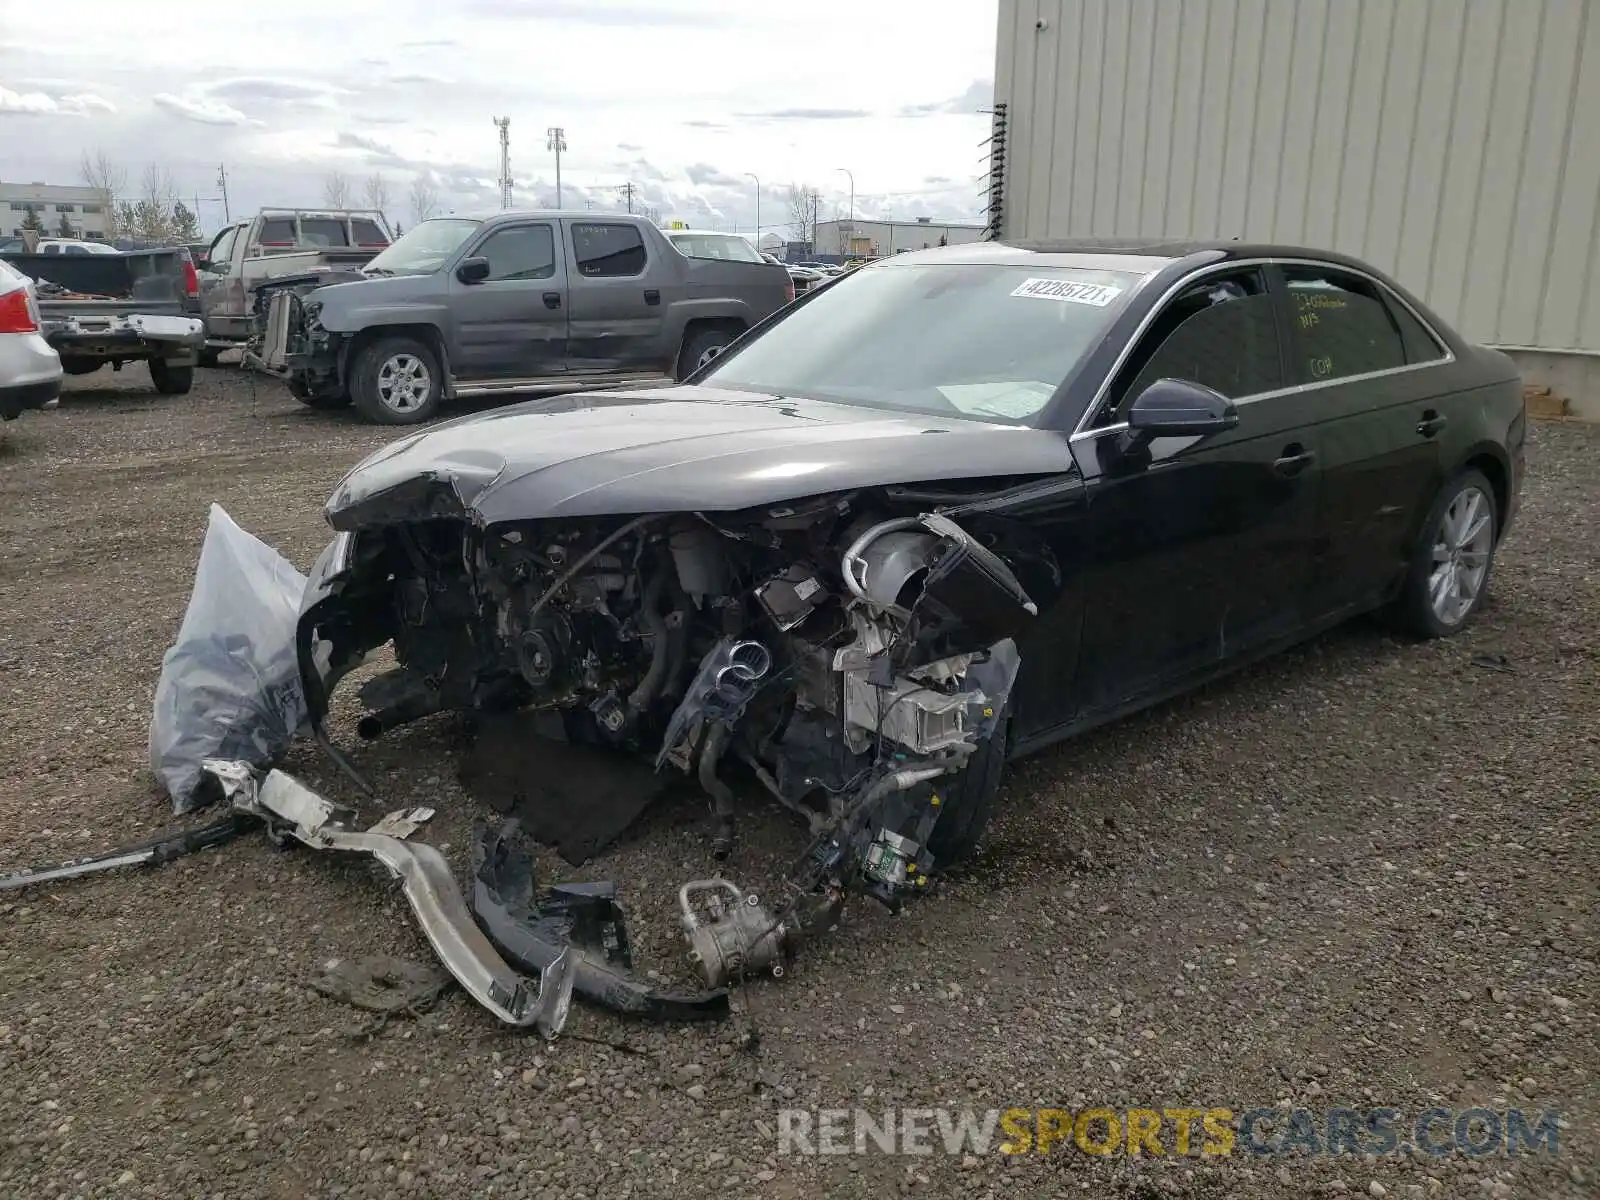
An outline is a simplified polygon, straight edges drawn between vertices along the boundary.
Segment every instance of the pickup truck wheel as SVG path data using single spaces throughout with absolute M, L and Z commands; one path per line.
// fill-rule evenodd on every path
M 158 393 L 165 395 L 178 395 L 190 393 L 193 383 L 194 369 L 193 365 L 173 366 L 165 359 L 151 359 L 148 363 L 149 372 L 153 383 Z
M 697 331 L 685 339 L 680 354 L 676 377 L 681 380 L 710 361 L 738 336 L 736 332 L 723 328 L 710 328 Z
M 388 337 L 377 340 L 362 351 L 351 375 L 349 388 L 354 405 L 365 418 L 378 423 L 395 425 L 419 423 L 434 417 L 440 404 L 442 373 L 432 349 L 412 338 Z

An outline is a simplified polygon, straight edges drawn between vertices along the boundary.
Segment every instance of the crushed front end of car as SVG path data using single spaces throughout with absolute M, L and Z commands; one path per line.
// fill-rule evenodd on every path
M 341 396 L 349 336 L 326 329 L 319 318 L 325 302 L 314 293 L 333 282 L 361 278 L 356 274 L 321 271 L 302 275 L 278 277 L 256 289 L 251 334 L 243 358 L 246 367 L 285 379 L 292 393 L 302 400 L 325 397 L 331 400 Z
M 848 894 L 869 894 L 895 909 L 941 866 L 939 824 L 963 768 L 1000 727 L 1021 660 L 1014 640 L 1039 610 L 1004 557 L 1021 527 L 977 511 L 957 522 L 902 488 L 857 488 L 733 511 L 651 512 L 523 519 L 479 503 L 501 476 L 494 454 L 459 450 L 438 470 L 383 476 L 385 460 L 403 454 L 412 437 L 367 459 L 330 500 L 328 519 L 340 531 L 312 569 L 298 627 L 297 651 L 312 721 L 320 733 L 336 683 L 391 641 L 398 666 L 377 692 L 387 699 L 358 726 L 366 738 L 434 712 L 529 709 L 559 712 L 568 739 L 646 756 L 701 783 L 714 813 L 713 853 L 726 859 L 737 836 L 738 802 L 723 775 L 735 761 L 806 825 L 812 841 L 789 875 L 787 903 L 776 913 L 719 879 L 685 886 L 684 924 L 709 988 L 784 962 L 807 931 L 831 924 Z M 366 468 L 365 486 L 347 485 Z

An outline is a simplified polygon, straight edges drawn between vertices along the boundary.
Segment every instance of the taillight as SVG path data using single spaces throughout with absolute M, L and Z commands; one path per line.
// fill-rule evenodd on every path
M 20 288 L 0 296 L 0 334 L 16 334 L 35 333 L 40 330 L 29 302 L 27 290 Z
M 187 296 L 199 296 L 199 283 L 197 271 L 191 259 L 186 257 L 184 263 L 184 270 L 185 292 Z
M 786 302 L 791 302 L 795 300 L 796 296 L 796 291 L 793 280 L 789 279 L 786 284 Z

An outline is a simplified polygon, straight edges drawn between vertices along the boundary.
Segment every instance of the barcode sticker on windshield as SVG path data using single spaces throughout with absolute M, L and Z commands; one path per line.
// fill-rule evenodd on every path
M 1031 278 L 1024 281 L 1011 295 L 1038 298 L 1103 307 L 1113 302 L 1121 294 L 1121 288 L 1111 286 L 1048 278 Z

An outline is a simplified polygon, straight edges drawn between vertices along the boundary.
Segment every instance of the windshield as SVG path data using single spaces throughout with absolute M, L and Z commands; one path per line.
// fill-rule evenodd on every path
M 758 263 L 766 260 L 743 238 L 733 235 L 706 233 L 691 233 L 677 232 L 668 235 L 674 246 L 686 257 L 695 258 Z
M 865 268 L 827 287 L 745 346 L 718 361 L 700 381 L 710 386 L 1012 423 L 1030 423 L 1097 339 L 1143 277 L 1130 273 L 1059 268 L 948 264 Z
M 462 218 L 440 218 L 424 221 L 414 226 L 373 258 L 364 269 L 369 274 L 430 274 L 439 269 L 479 227 L 479 221 Z

